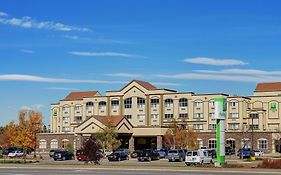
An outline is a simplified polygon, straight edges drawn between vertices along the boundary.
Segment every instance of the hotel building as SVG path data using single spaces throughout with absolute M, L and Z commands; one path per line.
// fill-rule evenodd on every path
M 199 146 L 206 146 L 210 148 L 215 148 L 216 144 L 215 134 L 214 105 L 213 98 L 227 98 L 226 131 L 226 143 L 237 150 L 243 146 L 261 150 L 266 153 L 275 152 L 280 152 L 281 148 L 281 110 L 278 109 L 281 104 L 281 83 L 259 83 L 256 88 L 252 96 L 234 96 L 222 93 L 200 94 L 196 94 L 192 92 L 179 92 L 168 89 L 159 89 L 147 82 L 137 80 L 133 80 L 119 91 L 107 91 L 103 97 L 98 91 L 80 92 L 72 92 L 57 103 L 51 104 L 51 114 L 50 127 L 51 133 L 41 133 L 37 135 L 38 147 L 40 151 L 47 151 L 53 149 L 63 148 L 68 143 L 73 144 L 76 149 L 80 148 L 84 139 L 94 133 L 99 132 L 105 127 L 109 120 L 115 128 L 122 143 L 121 147 L 133 150 L 147 148 L 162 148 L 163 145 L 162 140 L 164 135 L 172 121 L 176 120 L 181 127 L 186 128 L 191 128 L 197 133 Z

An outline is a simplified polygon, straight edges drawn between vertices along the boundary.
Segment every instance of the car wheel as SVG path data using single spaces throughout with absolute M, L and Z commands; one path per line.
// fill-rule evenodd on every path
M 65 159 L 66 161 L 66 157 L 62 157 L 63 162 Z
M 182 158 L 180 156 L 179 161 L 180 162 L 182 162 Z
M 121 158 L 119 156 L 118 161 L 121 161 Z
M 190 164 L 186 162 L 186 165 L 189 166 L 190 166 Z
M 149 156 L 148 161 L 152 161 L 152 158 L 150 157 Z
M 129 157 L 126 157 L 126 160 L 129 160 Z
M 210 160 L 210 164 L 213 164 L 214 163 L 213 160 Z
M 72 155 L 71 160 L 75 160 L 75 157 L 73 156 Z
M 202 159 L 201 164 L 202 166 L 204 162 L 204 161 Z

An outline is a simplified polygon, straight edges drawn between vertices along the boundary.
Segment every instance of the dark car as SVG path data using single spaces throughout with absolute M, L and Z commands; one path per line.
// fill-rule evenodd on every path
M 134 151 L 130 154 L 131 158 L 136 158 L 140 155 L 141 151 L 142 150 L 136 150 Z
M 159 148 L 158 152 L 160 156 L 160 158 L 165 158 L 168 154 L 168 150 L 164 148 L 160 149 Z
M 178 161 L 180 162 L 185 160 L 185 154 L 186 156 L 185 150 L 180 149 L 178 150 L 170 150 L 169 149 L 168 154 L 166 158 L 170 161 L 168 162 L 174 161 Z
M 74 154 L 67 151 L 55 151 L 53 155 L 53 159 L 56 161 L 57 160 L 73 160 L 74 158 Z
M 234 149 L 231 147 L 226 146 L 225 149 L 225 155 L 231 155 L 235 154 L 235 149 Z
M 128 160 L 129 158 L 129 156 L 123 151 L 118 151 L 114 152 L 108 156 L 108 160 L 111 161 L 115 161 Z
M 237 155 L 238 156 L 241 158 L 250 158 L 250 157 L 255 155 L 254 151 L 252 149 L 248 148 L 241 148 L 243 149 L 239 149 Z
M 49 151 L 49 156 L 52 157 L 53 157 L 54 153 L 56 150 L 53 150 L 53 149 Z
M 216 158 L 217 157 L 216 152 L 216 150 L 214 149 L 207 149 L 208 155 L 209 155 L 213 158 Z
M 145 149 L 147 150 L 143 150 L 138 157 L 138 161 L 146 161 L 159 160 L 160 158 L 160 156 L 157 150 L 151 149 Z

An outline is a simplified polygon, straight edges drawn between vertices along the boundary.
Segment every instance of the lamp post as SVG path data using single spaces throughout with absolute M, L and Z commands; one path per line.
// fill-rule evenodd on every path
M 250 115 L 252 125 L 251 132 L 251 147 L 252 151 L 254 147 L 253 145 L 254 141 L 254 129 L 253 125 L 254 127 L 253 123 L 253 119 L 254 119 L 253 115 Z

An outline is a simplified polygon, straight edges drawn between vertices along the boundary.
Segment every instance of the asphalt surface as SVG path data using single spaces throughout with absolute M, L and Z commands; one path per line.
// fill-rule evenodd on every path
M 0 167 L 0 175 L 51 175 L 49 174 L 58 175 L 89 175 L 87 174 L 96 175 L 161 175 L 165 174 L 170 175 L 248 175 L 246 174 L 253 175 L 264 174 L 268 175 L 272 175 L 281 174 L 280 170 L 259 170 L 255 169 L 239 170 L 231 169 L 233 170 L 223 169 L 213 169 L 215 168 L 210 169 L 204 168 L 206 169 L 181 169 L 183 168 L 177 169 L 164 169 L 166 168 L 156 169 L 132 168 L 113 168 L 107 167 L 103 168 L 75 167 L 68 166 L 60 167 L 56 166 L 44 167 L 30 167 Z

